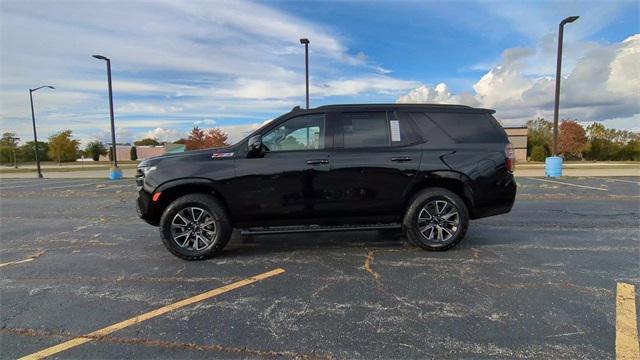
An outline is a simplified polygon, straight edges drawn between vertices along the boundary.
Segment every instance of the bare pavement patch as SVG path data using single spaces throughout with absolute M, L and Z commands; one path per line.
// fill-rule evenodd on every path
M 640 177 L 562 178 L 555 183 L 520 177 L 518 198 L 511 214 L 472 222 L 467 238 L 455 249 L 438 254 L 407 246 L 400 235 L 373 231 L 357 232 L 234 237 L 221 256 L 207 261 L 187 263 L 166 252 L 153 229 L 137 218 L 134 205 L 135 187 L 131 179 L 109 182 L 98 179 L 3 179 L 0 183 L 0 296 L 1 300 L 0 357 L 13 358 L 37 354 L 63 358 L 410 358 L 585 358 L 602 359 L 635 355 L 632 310 L 636 310 L 640 270 Z M 247 280 L 281 268 L 277 275 L 251 282 Z

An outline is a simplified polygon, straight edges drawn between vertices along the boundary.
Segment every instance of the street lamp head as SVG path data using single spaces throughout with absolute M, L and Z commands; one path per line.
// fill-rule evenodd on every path
M 571 16 L 562 20 L 561 24 L 571 23 L 575 21 L 580 17 L 578 16 Z
M 97 59 L 106 60 L 104 61 L 108 61 L 110 60 L 106 57 L 101 55 L 93 55 L 91 56 Z
M 301 38 L 300 41 L 301 44 L 308 44 L 310 43 L 309 39 L 305 38 Z
M 45 88 L 55 89 L 55 87 L 46 85 L 45 86 L 41 86 L 37 88 L 33 89 L 28 89 L 31 91 L 29 92 L 34 92 L 40 89 Z

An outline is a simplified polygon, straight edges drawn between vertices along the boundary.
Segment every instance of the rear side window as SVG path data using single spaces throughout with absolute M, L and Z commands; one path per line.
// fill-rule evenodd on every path
M 495 121 L 491 115 L 484 113 L 427 113 L 426 115 L 447 135 L 457 142 L 466 143 L 501 142 L 506 142 L 504 132 Z
M 388 113 L 389 119 L 389 125 L 391 137 L 391 146 L 401 146 L 419 143 L 423 141 L 413 119 L 405 116 L 407 114 L 398 114 L 394 112 Z
M 365 112 L 361 113 L 342 113 L 342 123 L 344 138 L 344 148 L 380 147 L 389 146 L 389 138 L 387 120 L 385 112 Z

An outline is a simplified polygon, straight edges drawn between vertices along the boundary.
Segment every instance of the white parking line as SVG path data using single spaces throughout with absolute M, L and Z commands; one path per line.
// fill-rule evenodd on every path
M 601 177 L 597 177 L 589 176 L 589 178 L 596 179 L 602 179 L 612 181 L 622 182 L 627 183 L 631 183 L 635 184 L 640 185 L 640 182 L 627 180 L 618 179 Z
M 0 190 L 4 190 L 29 187 L 34 187 L 35 185 L 39 185 L 39 184 L 43 186 L 61 184 L 67 184 L 71 183 L 72 184 L 77 183 L 77 180 L 72 182 L 68 180 L 51 182 L 47 180 L 43 180 L 43 181 L 26 184 L 24 184 L 16 186 L 4 186 L 0 187 Z M 87 181 L 85 180 L 80 180 L 83 181 Z
M 589 189 L 603 191 L 608 191 L 607 189 L 594 187 L 581 185 L 574 184 L 551 180 L 542 179 L 534 178 L 526 178 L 528 179 L 538 181 L 546 182 L 576 187 Z

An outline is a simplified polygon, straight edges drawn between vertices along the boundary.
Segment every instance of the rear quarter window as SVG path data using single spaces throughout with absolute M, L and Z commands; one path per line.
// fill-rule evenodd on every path
M 426 115 L 447 135 L 457 142 L 464 143 L 506 142 L 507 140 L 504 131 L 494 118 L 490 114 L 482 113 L 427 113 Z

